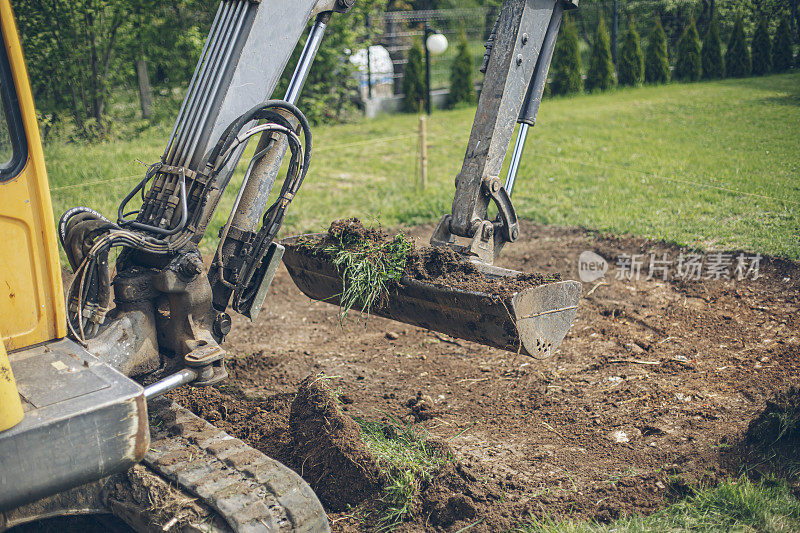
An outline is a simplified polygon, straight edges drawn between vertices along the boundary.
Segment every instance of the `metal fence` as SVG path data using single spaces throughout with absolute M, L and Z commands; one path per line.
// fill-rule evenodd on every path
M 424 38 L 426 21 L 433 30 L 446 36 L 449 44 L 445 53 L 431 59 L 431 89 L 445 89 L 449 87 L 450 68 L 457 52 L 458 43 L 462 35 L 466 36 L 473 61 L 474 78 L 477 82 L 480 78 L 479 68 L 484 54 L 483 44 L 487 35 L 487 24 L 490 30 L 498 11 L 488 8 L 470 8 L 464 9 L 388 12 L 373 20 L 371 25 L 376 36 L 371 44 L 383 46 L 391 58 L 394 93 L 399 95 L 402 91 L 402 82 L 409 52 L 415 40 L 421 44 Z
M 497 7 L 481 7 L 460 9 L 386 12 L 370 21 L 373 37 L 368 44 L 384 48 L 391 60 L 391 72 L 372 73 L 372 84 L 382 84 L 386 93 L 401 94 L 408 53 L 415 40 L 422 44 L 426 21 L 432 29 L 445 35 L 449 42 L 448 50 L 442 55 L 431 59 L 431 90 L 449 89 L 450 69 L 457 52 L 457 47 L 462 34 L 466 36 L 473 61 L 473 80 L 479 85 L 483 79 L 479 71 L 484 52 L 483 45 L 499 12 Z M 578 30 L 585 68 L 588 64 L 590 47 L 600 17 L 604 18 L 613 42 L 619 42 L 630 23 L 638 30 L 643 48 L 651 31 L 656 17 L 660 18 L 668 39 L 671 58 L 690 15 L 695 15 L 701 37 L 705 33 L 711 14 L 707 9 L 698 11 L 697 5 L 690 3 L 676 3 L 667 8 L 663 2 L 653 2 L 641 1 L 632 6 L 626 3 L 607 0 L 582 7 L 568 14 L 575 22 Z M 719 19 L 721 38 L 727 40 L 733 20 Z M 364 72 L 363 87 L 367 87 L 368 74 Z

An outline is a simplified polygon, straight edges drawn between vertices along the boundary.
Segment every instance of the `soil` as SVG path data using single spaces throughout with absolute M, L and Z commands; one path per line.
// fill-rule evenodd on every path
M 169 530 L 173 528 L 177 531 L 185 530 L 189 531 L 214 521 L 219 527 L 222 520 L 216 516 L 212 510 L 196 498 L 180 491 L 160 477 L 141 465 L 136 465 L 125 472 L 111 477 L 104 490 L 104 500 L 114 516 L 123 517 L 139 531 L 148 531 Z
M 180 389 L 170 394 L 172 398 L 221 429 L 244 440 L 266 454 L 293 468 L 307 480 L 328 510 L 341 511 L 359 504 L 377 495 L 385 481 L 384 475 L 362 439 L 359 426 L 339 409 L 339 402 L 330 386 L 330 378 L 312 375 L 303 380 L 296 392 L 271 395 L 266 397 L 249 398 L 235 387 L 224 385 L 217 388 Z M 229 370 L 235 373 L 259 366 L 254 357 L 232 360 Z
M 460 258 L 451 248 L 433 247 L 426 247 L 414 250 L 409 254 L 405 271 L 405 276 L 438 286 L 483 293 L 502 299 L 509 299 L 516 293 L 528 288 L 535 287 L 550 282 L 560 281 L 562 276 L 558 273 L 549 274 L 535 273 L 520 273 L 506 277 L 489 277 L 479 271 L 475 264 Z
M 182 389 L 179 401 L 223 429 L 303 473 L 319 490 L 336 491 L 353 482 L 328 471 L 320 483 L 294 462 L 304 454 L 316 456 L 293 437 L 292 401 L 300 383 L 309 375 L 337 376 L 329 385 L 342 391 L 342 411 L 373 421 L 396 417 L 449 444 L 456 458 L 422 489 L 416 515 L 400 531 L 442 530 L 503 531 L 533 515 L 606 521 L 628 513 L 649 513 L 682 495 L 687 487 L 741 474 L 784 473 L 797 487 L 797 473 L 781 472 L 779 464 L 764 460 L 765 443 L 753 442 L 746 432 L 778 392 L 800 385 L 800 264 L 762 257 L 759 279 L 690 281 L 651 279 L 617 280 L 616 258 L 621 254 L 667 254 L 675 260 L 684 249 L 643 239 L 601 235 L 578 229 L 539 226 L 523 222 L 521 240 L 505 248 L 498 265 L 522 271 L 562 272 L 565 279 L 578 279 L 578 255 L 590 249 L 610 262 L 605 279 L 586 284 L 575 323 L 557 352 L 550 359 L 536 360 L 376 317 L 340 328 L 337 307 L 305 298 L 281 267 L 256 323 L 237 316 L 227 346 L 231 378 L 217 389 Z M 366 528 L 356 513 L 329 506 L 333 531 L 358 531 Z M 424 226 L 406 230 L 419 244 L 426 241 L 434 227 Z M 320 410 L 301 410 L 320 426 Z M 313 399 L 314 391 L 301 391 L 300 398 Z M 796 442 L 783 453 L 796 455 Z
M 437 286 L 484 293 L 498 299 L 509 299 L 519 291 L 546 283 L 561 280 L 560 274 L 520 273 L 505 277 L 490 277 L 481 272 L 475 264 L 462 258 L 450 248 L 423 246 L 414 246 L 407 256 L 404 277 L 429 283 Z M 302 245 L 293 247 L 299 252 L 320 254 L 314 250 L 322 248 L 333 240 L 337 242 L 352 243 L 372 242 L 379 243 L 391 241 L 394 237 L 380 228 L 366 228 L 358 218 L 348 218 L 332 222 L 327 233 L 318 241 L 304 241 Z

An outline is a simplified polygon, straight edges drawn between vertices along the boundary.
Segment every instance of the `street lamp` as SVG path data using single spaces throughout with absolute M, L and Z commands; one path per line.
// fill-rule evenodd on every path
M 432 29 L 427 21 L 425 23 L 425 52 L 426 74 L 426 88 L 427 92 L 426 109 L 427 114 L 430 115 L 432 107 L 431 90 L 431 74 L 430 76 L 431 55 L 436 56 L 443 54 L 447 50 L 448 44 L 447 38 L 442 34 Z

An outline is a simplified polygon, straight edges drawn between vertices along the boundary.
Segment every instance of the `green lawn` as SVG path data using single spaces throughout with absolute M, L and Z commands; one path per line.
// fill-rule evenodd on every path
M 800 260 L 800 72 L 766 77 L 618 90 L 611 93 L 545 100 L 529 140 L 514 196 L 520 216 L 540 223 L 581 226 L 660 239 L 710 249 L 746 249 Z M 475 109 L 435 112 L 429 123 L 429 187 L 422 193 L 417 186 L 417 116 L 396 115 L 344 125 L 315 128 L 312 169 L 287 218 L 286 233 L 323 229 L 331 219 L 347 216 L 377 219 L 387 226 L 435 221 L 451 207 L 454 177 L 459 172 Z M 163 128 L 148 130 L 135 139 L 91 146 L 63 144 L 47 146 L 46 152 L 56 216 L 72 205 L 89 205 L 115 217 L 117 203 L 144 173 L 143 163 L 157 161 L 169 131 Z M 235 191 L 229 190 L 209 233 L 213 236 L 230 208 Z
M 685 498 L 647 517 L 635 516 L 622 518 L 608 524 L 586 522 L 543 520 L 533 519 L 514 529 L 511 533 L 646 533 L 673 532 L 759 532 L 782 533 L 796 532 L 800 526 L 800 501 L 792 495 L 786 483 L 772 478 L 756 483 L 743 477 L 737 480 L 728 480 L 715 487 L 697 489 Z

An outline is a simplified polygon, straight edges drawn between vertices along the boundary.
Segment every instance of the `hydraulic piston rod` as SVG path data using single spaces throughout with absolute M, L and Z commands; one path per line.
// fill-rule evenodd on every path
M 222 268 L 226 267 L 230 258 L 236 257 L 242 244 L 234 239 L 228 239 L 229 231 L 232 227 L 237 234 L 246 234 L 257 230 L 279 172 L 288 147 L 287 137 L 283 135 L 273 135 L 269 132 L 263 132 L 254 153 L 266 152 L 263 157 L 251 164 L 246 173 L 225 229 L 224 235 L 218 246 L 217 257 L 221 258 Z M 297 102 L 319 48 L 332 12 L 324 12 L 317 15 L 309 34 L 283 100 L 293 104 Z M 220 310 L 228 306 L 233 289 L 222 281 L 220 272 L 210 274 L 215 305 Z M 286 118 L 293 127 L 297 126 L 295 119 L 287 114 Z
M 534 72 L 526 94 L 518 121 L 519 127 L 506 180 L 504 186 L 509 196 L 512 194 L 521 159 L 530 126 L 534 126 L 540 105 L 556 41 L 563 15 L 564 6 L 561 2 L 557 2 L 548 26 Z
M 244 231 L 253 231 L 259 224 L 288 146 L 284 136 L 277 140 L 269 133 L 261 136 L 255 152 L 263 151 L 273 142 L 271 150 L 255 164 L 251 168 L 243 191 L 239 209 L 233 215 L 232 226 Z M 290 82 L 284 99 L 293 104 L 297 102 L 325 32 L 331 13 L 320 13 L 316 18 Z

